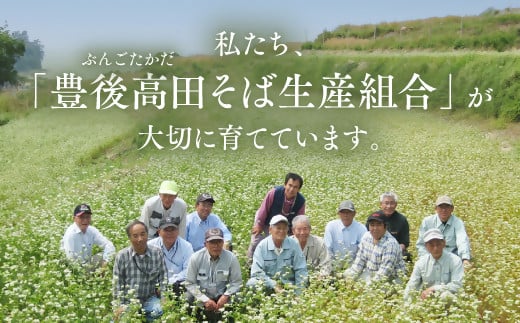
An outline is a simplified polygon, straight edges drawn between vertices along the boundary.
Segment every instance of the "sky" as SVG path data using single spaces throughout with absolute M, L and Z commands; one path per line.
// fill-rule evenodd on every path
M 497 9 L 520 8 L 520 0 L 438 0 L 434 1 L 396 0 L 361 1 L 339 0 L 332 1 L 282 0 L 241 1 L 237 0 L 151 0 L 147 1 L 125 0 L 0 0 L 0 25 L 6 25 L 9 31 L 27 31 L 31 40 L 39 39 L 45 49 L 44 67 L 78 57 L 86 58 L 88 53 L 99 54 L 114 48 L 123 48 L 141 53 L 162 51 L 169 52 L 174 51 L 182 55 L 215 54 L 216 34 L 223 31 L 235 33 L 236 37 L 244 37 L 251 33 L 259 37 L 269 38 L 277 31 L 285 42 L 314 40 L 323 30 L 332 30 L 343 24 L 357 25 L 410 20 L 434 17 L 478 15 L 490 7 Z

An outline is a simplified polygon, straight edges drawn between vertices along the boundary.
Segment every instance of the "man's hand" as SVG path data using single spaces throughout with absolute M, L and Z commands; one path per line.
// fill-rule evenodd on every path
M 256 224 L 255 224 L 252 229 L 252 234 L 256 236 L 262 233 L 263 232 L 263 228 L 260 225 Z
M 121 316 L 124 312 L 126 308 L 123 306 L 118 306 L 114 311 L 114 321 L 117 322 L 121 319 Z
M 277 284 L 274 288 L 275 293 L 277 293 L 277 294 L 281 293 L 285 291 L 283 287 Z
M 230 296 L 228 295 L 221 295 L 216 304 L 217 308 L 218 309 L 222 308 L 229 302 Z
M 463 262 L 464 271 L 466 271 L 472 268 L 473 265 L 472 264 L 468 259 L 464 259 Z
M 204 306 L 207 311 L 217 311 L 218 309 L 218 307 L 216 303 L 211 299 L 207 300 L 209 301 L 204 302 Z
M 433 287 L 428 287 L 430 288 L 425 289 L 421 294 L 420 296 L 423 300 L 427 298 L 436 291 L 434 289 Z

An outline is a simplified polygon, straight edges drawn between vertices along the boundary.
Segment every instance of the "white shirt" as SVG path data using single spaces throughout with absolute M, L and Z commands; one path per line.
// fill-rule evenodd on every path
M 91 258 L 93 244 L 103 248 L 103 261 L 109 261 L 111 257 L 115 252 L 115 248 L 111 241 L 101 234 L 98 229 L 90 225 L 89 225 L 84 234 L 76 224 L 74 223 L 69 226 L 64 235 L 61 242 L 61 249 L 65 251 L 66 255 L 69 259 L 79 260 L 82 262 L 89 262 Z

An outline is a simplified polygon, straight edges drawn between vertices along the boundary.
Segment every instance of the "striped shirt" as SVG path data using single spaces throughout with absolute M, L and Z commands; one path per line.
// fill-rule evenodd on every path
M 352 266 L 345 271 L 345 276 L 349 277 L 356 278 L 362 273 L 366 275 L 367 281 L 379 281 L 385 279 L 393 280 L 398 278 L 400 274 L 405 272 L 405 264 L 402 255 L 401 249 L 396 239 L 387 231 L 376 244 L 370 232 L 365 233 L 361 241 L 356 258 Z
M 156 285 L 158 284 L 162 290 L 165 285 L 165 281 L 167 277 L 167 272 L 162 251 L 155 247 L 148 247 L 144 255 L 137 255 L 131 245 L 118 253 L 116 257 L 113 272 L 113 295 L 114 299 L 118 299 L 122 304 L 128 304 L 131 299 L 138 299 L 143 303 L 149 298 L 156 295 Z

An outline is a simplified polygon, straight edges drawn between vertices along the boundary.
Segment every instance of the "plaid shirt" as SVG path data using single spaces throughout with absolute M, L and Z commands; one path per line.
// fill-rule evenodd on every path
M 366 232 L 362 238 L 356 258 L 353 264 L 345 273 L 346 276 L 355 277 L 359 276 L 363 271 L 367 272 L 370 276 L 369 280 L 376 281 L 386 279 L 394 279 L 398 278 L 399 274 L 405 272 L 405 266 L 400 246 L 393 236 L 387 230 L 376 245 L 370 232 Z
M 155 247 L 148 247 L 145 252 L 144 256 L 137 255 L 131 246 L 129 246 L 118 253 L 116 257 L 113 272 L 113 297 L 118 300 L 123 304 L 129 303 L 131 298 L 139 299 L 142 303 L 152 296 L 156 295 L 156 286 L 158 283 L 161 290 L 165 285 L 165 281 L 167 278 L 167 272 L 162 251 Z

